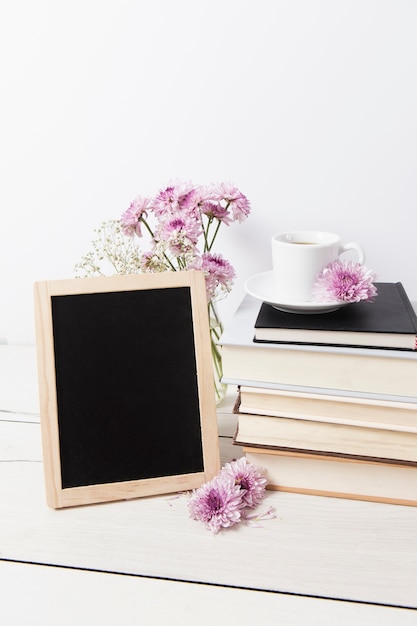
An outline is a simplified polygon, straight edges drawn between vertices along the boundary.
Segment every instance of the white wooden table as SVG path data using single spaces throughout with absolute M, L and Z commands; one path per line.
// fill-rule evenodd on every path
M 300 624 L 417 625 L 417 508 L 270 492 L 261 508 L 273 507 L 277 516 L 257 528 L 241 525 L 213 537 L 203 526 L 189 518 L 185 496 L 162 496 L 53 511 L 45 505 L 35 353 L 34 346 L 0 346 L 0 624 L 7 626 L 65 624 L 149 624 L 169 622 L 175 624 L 263 624 L 270 620 L 288 626 Z M 222 462 L 240 455 L 240 450 L 230 444 L 235 422 L 227 402 L 218 410 Z

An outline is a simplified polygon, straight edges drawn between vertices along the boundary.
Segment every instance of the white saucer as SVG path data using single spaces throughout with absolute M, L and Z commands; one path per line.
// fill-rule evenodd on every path
M 304 301 L 295 302 L 291 302 L 280 300 L 276 293 L 274 281 L 274 275 L 273 271 L 263 272 L 248 279 L 245 283 L 245 289 L 250 295 L 271 305 L 275 308 L 284 312 L 305 314 L 324 313 L 335 311 L 349 303 L 339 301 L 323 302 Z

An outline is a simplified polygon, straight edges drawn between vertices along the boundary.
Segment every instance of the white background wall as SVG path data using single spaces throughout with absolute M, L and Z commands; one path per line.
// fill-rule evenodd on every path
M 251 274 L 270 269 L 269 237 L 273 232 L 290 228 L 318 228 L 339 232 L 344 240 L 358 239 L 367 251 L 367 264 L 377 272 L 379 280 L 402 281 L 412 299 L 417 300 L 416 257 L 417 145 L 417 2 L 410 0 L 17 0 L 3 2 L 0 11 L 0 91 L 0 339 L 17 343 L 34 342 L 32 287 L 34 280 L 73 277 L 73 266 L 89 248 L 94 229 L 104 219 L 119 217 L 138 193 L 152 194 L 174 177 L 199 183 L 233 181 L 252 202 L 252 214 L 246 223 L 223 230 L 216 248 L 233 263 L 239 275 L 233 291 L 222 306 L 226 322 L 244 294 L 243 283 Z

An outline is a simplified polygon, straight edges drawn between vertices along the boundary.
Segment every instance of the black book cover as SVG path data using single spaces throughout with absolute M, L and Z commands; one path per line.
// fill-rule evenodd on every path
M 377 290 L 377 296 L 371 301 L 365 301 L 348 304 L 333 312 L 306 315 L 283 312 L 264 302 L 262 304 L 255 325 L 255 341 L 260 341 L 256 336 L 256 329 L 287 329 L 317 331 L 352 332 L 417 335 L 417 316 L 402 284 L 403 283 L 375 283 Z

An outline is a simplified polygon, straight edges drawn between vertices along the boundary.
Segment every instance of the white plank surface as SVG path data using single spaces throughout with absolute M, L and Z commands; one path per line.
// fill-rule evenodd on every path
M 258 529 L 242 525 L 215 536 L 189 517 L 186 496 L 149 498 L 55 511 L 45 505 L 40 433 L 32 380 L 34 347 L 0 347 L 0 408 L 5 407 L 0 414 L 0 559 L 55 565 L 108 572 L 221 585 L 227 588 L 236 587 L 288 593 L 306 615 L 310 616 L 309 602 L 317 608 L 342 606 L 337 602 L 298 597 L 311 596 L 417 608 L 417 508 L 270 492 L 262 508 L 274 506 L 277 518 L 264 521 Z M 368 618 L 354 623 L 386 623 L 380 619 L 394 610 L 369 605 Z M 229 439 L 221 437 L 222 462 L 239 452 Z M 220 418 L 223 433 L 234 428 L 234 417 L 229 414 L 227 404 Z M 387 623 L 417 623 L 417 611 L 400 610 L 398 615 L 414 621 L 401 622 L 396 619 Z M 262 597 L 277 598 L 285 604 L 288 596 L 262 593 Z M 334 618 L 327 623 L 352 623 Z M 246 591 L 247 597 L 259 597 L 256 592 Z M 18 372 L 27 372 L 19 379 Z M 347 603 L 346 607 L 361 607 Z
M 37 373 L 36 353 L 34 345 L 0 345 L 0 416 L 5 412 L 39 414 L 38 384 Z
M 188 516 L 186 497 L 160 497 L 55 511 L 47 508 L 44 502 L 42 463 L 16 462 L 0 463 L 0 557 L 9 559 L 209 583 L 406 606 L 417 606 L 415 591 L 417 568 L 416 509 L 289 494 L 270 493 L 265 504 L 274 506 L 278 518 L 264 522 L 261 528 L 239 526 L 215 537 Z
M 276 594 L 152 579 L 33 565 L 22 566 L 16 563 L 0 562 L 0 590 L 2 623 L 6 626 L 52 626 L 94 625 L 107 626 L 139 624 L 145 626 L 159 624 L 172 624 L 184 626 L 238 624 L 242 626 L 276 623 L 294 626 L 307 623 L 311 626 L 335 625 L 398 626 L 416 626 L 416 613 L 400 609 Z M 69 589 L 72 598 L 76 598 L 76 602 L 68 602 Z

